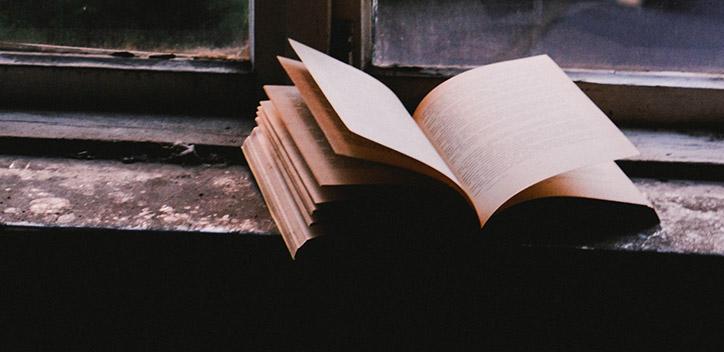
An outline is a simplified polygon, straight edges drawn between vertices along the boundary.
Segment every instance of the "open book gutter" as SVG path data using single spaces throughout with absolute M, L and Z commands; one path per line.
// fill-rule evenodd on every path
M 393 93 L 379 81 L 359 70 L 295 41 L 289 41 L 301 61 L 279 58 L 294 86 L 265 86 L 269 101 L 261 101 L 257 114 L 257 126 L 242 147 L 265 200 L 292 256 L 320 238 L 364 237 L 366 233 L 382 227 L 393 233 L 447 233 L 499 229 L 502 223 L 536 223 L 536 214 L 550 214 L 550 202 L 546 211 L 532 211 L 530 205 L 546 199 L 567 199 L 616 207 L 618 217 L 623 210 L 648 214 L 650 222 L 658 221 L 653 207 L 613 161 L 637 154 L 637 150 L 608 118 L 590 101 L 548 56 L 539 56 L 486 65 L 460 74 L 439 85 L 425 97 L 411 116 Z M 607 216 L 586 206 L 564 205 L 560 215 L 562 222 L 581 222 Z M 588 212 L 576 218 L 575 210 L 585 208 Z

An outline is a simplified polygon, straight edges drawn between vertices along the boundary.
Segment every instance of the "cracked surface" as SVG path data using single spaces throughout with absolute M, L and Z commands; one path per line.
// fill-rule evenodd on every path
M 0 156 L 0 224 L 69 227 L 93 227 L 97 228 L 211 232 L 252 234 L 278 234 L 252 177 L 247 168 L 241 165 L 210 165 L 188 166 L 154 163 L 140 163 L 126 164 L 117 161 L 61 159 L 13 156 Z M 661 219 L 661 224 L 638 234 L 593 241 L 589 243 L 550 243 L 555 246 L 569 246 L 584 249 L 667 252 L 724 255 L 724 183 L 714 182 L 633 178 L 638 187 L 653 203 Z
M 277 233 L 247 168 L 237 165 L 224 166 L 214 165 L 186 166 L 153 163 L 125 164 L 121 162 L 98 160 L 91 161 L 11 156 L 0 156 L 0 223 L 7 225 L 26 225 L 150 230 L 189 231 L 258 234 Z
M 724 254 L 724 184 L 715 182 L 693 181 L 662 181 L 647 179 L 636 180 L 637 185 L 641 191 L 645 193 L 654 205 L 661 219 L 660 227 L 653 230 L 639 245 L 637 249 L 671 252 L 713 254 Z

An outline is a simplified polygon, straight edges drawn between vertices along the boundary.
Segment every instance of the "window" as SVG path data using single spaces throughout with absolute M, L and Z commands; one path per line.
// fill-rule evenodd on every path
M 237 116 L 251 109 L 256 94 L 254 81 L 251 75 L 251 4 L 249 0 L 202 0 L 182 3 L 165 0 L 149 2 L 136 1 L 84 0 L 20 1 L 0 0 L 0 107 L 11 109 L 97 111 Z
M 373 63 L 377 66 L 452 66 L 469 67 L 509 59 L 547 53 L 563 67 L 614 70 L 645 71 L 675 71 L 724 73 L 724 2 L 707 0 L 676 1 L 664 0 L 582 0 L 560 1 L 529 0 L 509 1 L 494 0 L 482 1 L 457 0 L 444 2 L 403 0 L 398 1 L 380 0 L 378 4 L 375 31 L 375 54 Z
M 513 1 L 491 0 L 455 0 L 442 2 L 430 0 L 378 0 L 372 2 L 370 49 L 367 53 L 368 69 L 381 77 L 413 106 L 428 90 L 447 77 L 471 67 L 498 61 L 546 53 L 564 68 L 572 79 L 617 123 L 663 127 L 703 127 L 720 126 L 724 112 L 724 37 L 720 34 L 724 25 L 724 3 L 712 0 L 519 0 Z
M 121 55 L 134 51 L 148 52 L 155 57 L 172 54 L 214 59 L 248 60 L 248 0 L 209 0 L 186 2 L 181 7 L 177 1 L 165 0 L 156 1 L 72 0 L 41 1 L 37 0 L 18 1 L 2 0 L 0 4 L 0 33 L 1 49 L 18 50 L 88 53 L 102 53 L 106 51 L 96 49 L 106 49 Z
M 275 56 L 290 55 L 286 38 L 291 37 L 368 70 L 387 84 L 412 107 L 427 91 L 444 79 L 468 67 L 516 57 L 548 53 L 567 70 L 570 76 L 617 122 L 662 126 L 682 124 L 701 126 L 720 125 L 724 109 L 724 38 L 717 29 L 724 25 L 724 4 L 711 0 L 676 1 L 670 0 L 456 0 L 440 2 L 431 0 L 376 0 L 296 2 L 292 1 L 210 0 L 179 4 L 164 0 L 147 4 L 136 1 L 86 0 L 21 1 L 0 0 L 0 66 L 4 76 L 0 83 L 0 105 L 90 110 L 198 111 L 231 114 L 253 111 L 254 99 L 242 104 L 240 96 L 256 97 L 262 84 L 286 82 Z
M 224 0 L 176 4 L 163 0 L 152 3 L 88 0 L 84 2 L 68 0 L 0 1 L 0 108 L 9 116 L 22 109 L 51 111 L 32 114 L 52 117 L 38 122 L 38 126 L 55 118 L 65 131 L 89 122 L 116 132 L 114 141 L 134 131 L 152 113 L 159 113 L 158 135 L 164 135 L 163 128 L 183 131 L 185 123 L 212 129 L 224 118 L 252 120 L 262 84 L 285 84 L 285 76 L 276 60 L 276 55 L 289 55 L 287 36 L 364 68 L 389 86 L 412 108 L 427 92 L 447 77 L 471 66 L 545 52 L 553 56 L 596 103 L 617 122 L 631 126 L 675 127 L 720 126 L 724 113 L 723 38 L 717 30 L 723 22 L 722 5 L 714 1 L 613 0 L 587 1 L 520 0 L 512 1 L 470 0 L 435 1 L 429 0 L 282 1 Z M 631 137 L 645 155 L 630 169 L 653 178 L 719 179 L 724 164 L 722 139 L 708 131 L 696 135 L 644 130 Z M 223 115 L 217 119 L 187 119 L 177 115 Z M 679 184 L 670 193 L 681 199 L 690 198 Z M 48 122 L 43 135 L 31 138 L 61 138 L 50 131 Z M 107 122 L 114 116 L 125 124 L 122 129 Z M 205 13 L 197 21 L 189 8 Z M 22 139 L 35 132 L 25 128 Z M 100 23 L 99 18 L 117 18 Z M 129 5 L 148 6 L 141 10 Z

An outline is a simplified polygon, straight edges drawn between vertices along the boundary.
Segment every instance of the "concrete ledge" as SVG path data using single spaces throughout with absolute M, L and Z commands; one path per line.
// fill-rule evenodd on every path
M 82 228 L 121 230 L 171 231 L 253 235 L 278 234 L 250 173 L 245 165 L 176 165 L 161 163 L 126 163 L 109 160 L 83 160 L 19 156 L 0 156 L 0 224 L 13 227 Z M 666 180 L 634 178 L 636 184 L 654 204 L 661 219 L 661 225 L 637 234 L 587 240 L 584 233 L 574 242 L 537 241 L 532 243 L 520 242 L 525 246 L 549 246 L 574 248 L 586 250 L 642 251 L 724 255 L 724 183 L 708 181 Z
M 176 165 L 157 163 L 126 163 L 108 160 L 82 160 L 17 156 L 0 156 L 0 224 L 8 226 L 93 228 L 164 231 L 187 231 L 216 233 L 262 234 L 277 233 L 247 168 L 239 165 Z

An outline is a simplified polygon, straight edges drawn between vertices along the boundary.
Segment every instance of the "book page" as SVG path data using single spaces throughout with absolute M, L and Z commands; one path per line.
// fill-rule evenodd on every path
M 271 132 L 266 128 L 267 123 L 257 125 L 258 135 L 263 135 L 265 141 L 267 141 L 265 148 L 270 156 L 273 163 L 278 171 L 298 208 L 302 210 L 302 215 L 307 225 L 311 225 L 317 221 L 313 215 L 316 207 L 309 197 L 300 181 L 294 177 L 292 172 L 288 169 L 278 151 L 273 147 L 271 139 Z
M 294 188 L 296 192 L 301 198 L 303 200 L 304 208 L 308 210 L 309 214 L 312 214 L 316 206 L 306 189 L 300 176 L 296 171 L 291 163 L 287 154 L 280 148 L 278 138 L 274 133 L 263 109 L 259 109 L 255 121 L 257 125 L 259 132 L 265 135 L 266 139 L 272 144 L 273 155 L 278 159 L 274 161 L 281 166 L 279 167 L 284 169 L 284 173 L 287 174 L 292 182 L 289 186 Z
M 271 133 L 268 139 L 282 157 L 290 173 L 294 174 L 296 180 L 300 185 L 306 195 L 306 199 L 314 205 L 329 202 L 333 200 L 332 195 L 328 192 L 324 192 L 314 178 L 308 166 L 301 155 L 297 147 L 292 141 L 273 104 L 269 101 L 261 101 L 261 106 L 258 112 L 258 120 L 266 125 L 266 130 Z
M 395 184 L 408 181 L 410 175 L 397 169 L 359 159 L 355 159 L 335 154 L 322 131 L 304 102 L 298 90 L 293 86 L 265 86 L 264 90 L 271 100 L 279 118 L 283 123 L 288 133 L 318 184 L 322 187 L 327 187 L 372 184 Z
M 500 209 L 504 209 L 510 206 L 529 200 L 550 197 L 558 197 L 562 196 L 594 199 L 632 204 L 652 207 L 650 203 L 638 190 L 631 180 L 623 172 L 613 161 L 577 169 L 554 176 L 527 188 L 507 201 Z
M 296 255 L 297 250 L 308 240 L 318 235 L 314 229 L 307 226 L 301 211 L 296 205 L 291 195 L 291 190 L 287 188 L 282 176 L 274 164 L 268 150 L 268 142 L 262 133 L 255 128 L 243 144 L 242 149 L 262 193 L 270 212 L 292 256 Z
M 390 155 L 396 156 L 392 151 L 359 136 L 349 131 L 339 118 L 315 82 L 302 62 L 281 57 L 278 60 L 299 92 L 317 124 L 335 153 L 344 156 L 366 160 L 371 156 Z
M 403 164 L 407 159 L 389 160 L 375 160 L 388 163 L 392 162 L 401 167 L 411 168 L 415 171 L 424 172 L 428 169 L 433 170 L 451 184 L 459 186 L 457 179 L 393 92 L 380 82 L 362 71 L 297 42 L 290 40 L 291 45 L 305 66 L 314 82 L 347 130 L 356 135 L 394 151 L 416 162 L 415 164 Z M 421 168 L 416 164 L 422 164 L 427 168 Z M 295 85 L 299 86 L 295 80 Z
M 498 208 L 519 192 L 550 177 L 579 168 L 636 155 L 638 151 L 615 126 L 548 56 L 538 56 L 484 66 L 461 74 L 443 83 L 428 94 L 415 111 L 414 118 L 456 175 L 475 207 L 482 226 Z

